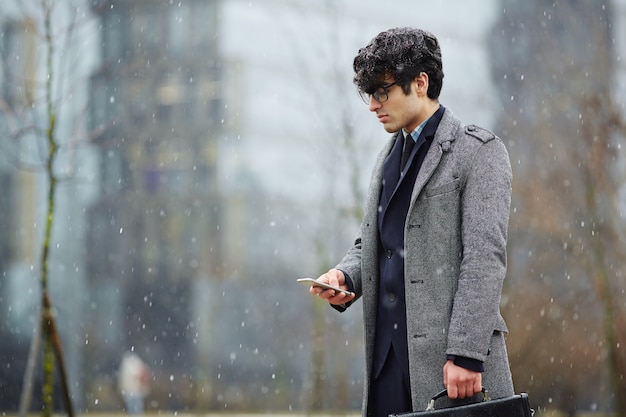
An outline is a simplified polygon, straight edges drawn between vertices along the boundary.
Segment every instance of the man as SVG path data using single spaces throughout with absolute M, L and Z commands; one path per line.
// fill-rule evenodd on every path
M 386 416 L 391 413 L 423 410 L 431 397 L 445 387 L 449 391 L 447 407 L 471 398 L 485 387 L 493 399 L 513 395 L 513 388 L 504 339 L 507 328 L 498 308 L 506 269 L 506 244 L 511 192 L 511 169 L 507 152 L 501 140 L 489 131 L 472 125 L 466 126 L 438 101 L 444 76 L 438 39 L 426 31 L 410 28 L 400 28 L 381 32 L 354 59 L 354 81 L 366 103 L 392 137 L 382 150 L 375 164 L 359 235 L 342 261 L 317 280 L 352 291 L 349 295 L 313 286 L 310 290 L 342 312 L 361 297 L 363 302 L 366 367 L 363 412 L 366 416 Z

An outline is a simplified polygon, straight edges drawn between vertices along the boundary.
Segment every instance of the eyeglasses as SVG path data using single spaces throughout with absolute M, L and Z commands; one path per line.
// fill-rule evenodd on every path
M 388 91 L 392 86 L 397 85 L 396 81 L 383 85 L 374 92 L 370 94 L 363 91 L 359 90 L 359 94 L 361 98 L 365 103 L 369 105 L 372 97 L 378 102 L 382 103 L 388 100 Z

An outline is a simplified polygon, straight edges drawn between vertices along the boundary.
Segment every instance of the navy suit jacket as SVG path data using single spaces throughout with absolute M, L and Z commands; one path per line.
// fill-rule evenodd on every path
M 404 289 L 404 228 L 412 191 L 418 173 L 444 112 L 444 107 L 440 106 L 426 124 L 417 140 L 404 170 L 400 172 L 400 164 L 404 142 L 402 131 L 398 132 L 398 137 L 393 148 L 383 165 L 383 187 L 380 200 L 380 215 L 378 219 L 378 228 L 380 232 L 379 258 L 380 272 L 380 281 L 376 330 L 377 335 L 374 353 L 373 377 L 376 378 L 380 373 L 391 348 L 403 366 L 402 372 L 409 387 L 409 378 L 406 321 L 406 307 Z

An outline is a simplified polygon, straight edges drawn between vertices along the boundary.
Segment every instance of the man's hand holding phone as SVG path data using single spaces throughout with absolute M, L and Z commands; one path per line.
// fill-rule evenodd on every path
M 311 285 L 309 290 L 312 295 L 316 295 L 332 304 L 339 305 L 343 304 L 352 300 L 355 298 L 355 294 L 349 291 L 344 275 L 340 270 L 332 269 L 315 280 L 309 279 L 300 279 L 297 281 L 304 284 Z

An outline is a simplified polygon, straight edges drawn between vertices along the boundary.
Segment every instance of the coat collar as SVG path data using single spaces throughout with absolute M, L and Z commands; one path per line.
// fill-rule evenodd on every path
M 456 140 L 457 133 L 461 127 L 461 122 L 449 109 L 444 109 L 443 115 L 436 132 L 432 143 L 424 160 L 415 182 L 411 199 L 411 209 L 417 197 L 439 164 L 444 153 L 449 151 L 452 143 Z
M 441 161 L 443 153 L 449 151 L 452 143 L 456 140 L 459 131 L 462 127 L 461 122 L 449 109 L 445 108 L 444 113 L 437 129 L 433 142 L 430 146 L 414 185 L 411 198 L 411 205 L 409 212 L 412 208 L 417 197 L 424 187 Z M 396 143 L 398 132 L 392 134 L 390 139 L 380 153 L 372 179 L 372 185 L 376 184 L 374 189 L 370 190 L 371 203 L 374 207 L 378 207 L 382 193 L 383 165 L 385 160 Z

